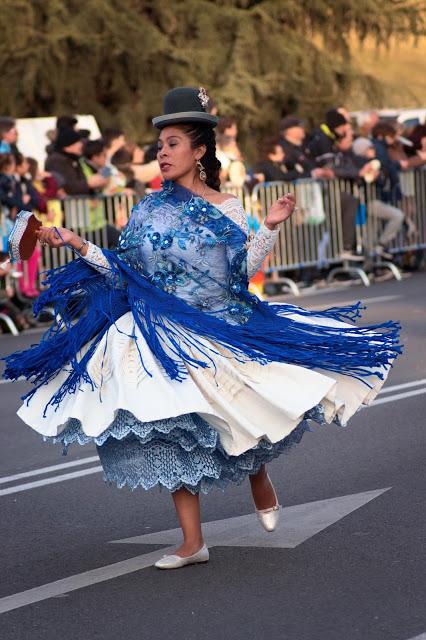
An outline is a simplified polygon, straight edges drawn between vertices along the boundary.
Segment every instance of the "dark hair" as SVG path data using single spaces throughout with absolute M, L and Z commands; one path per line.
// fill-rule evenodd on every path
M 56 123 L 56 127 L 57 129 L 64 128 L 69 128 L 74 129 L 78 122 L 77 118 L 73 115 L 62 115 L 57 117 Z
M 107 128 L 102 131 L 102 138 L 107 148 L 110 147 L 112 142 L 117 138 L 118 138 L 124 134 L 123 130 L 116 128 Z
M 15 159 L 12 153 L 3 153 L 1 154 L 0 155 L 0 172 L 3 172 L 5 168 L 9 166 L 13 163 Z
M 410 135 L 408 136 L 411 141 L 413 142 L 414 148 L 416 150 L 420 150 L 422 147 L 421 142 L 424 137 L 426 137 L 426 124 L 422 125 L 418 123 Z
M 25 157 L 23 154 L 18 151 L 17 151 L 13 154 L 15 158 L 16 165 L 19 166 L 24 162 L 25 158 Z
M 116 166 L 121 166 L 128 165 L 132 164 L 134 150 L 136 145 L 129 143 L 120 147 L 113 155 L 110 162 Z
M 261 142 L 260 149 L 261 155 L 261 159 L 267 158 L 271 153 L 275 153 L 275 149 L 277 146 L 281 146 L 280 142 L 280 138 L 277 136 L 271 136 L 266 138 Z
M 220 192 L 220 174 L 221 164 L 216 155 L 216 142 L 214 130 L 211 126 L 203 124 L 195 123 L 182 126 L 183 130 L 190 138 L 192 148 L 195 149 L 203 145 L 206 145 L 206 151 L 201 160 L 207 175 L 206 184 L 211 188 Z
M 383 138 L 386 136 L 396 136 L 397 132 L 394 126 L 387 122 L 382 121 L 376 124 L 373 128 L 371 133 L 374 138 Z
M 105 145 L 104 140 L 101 139 L 97 140 L 87 140 L 84 147 L 84 155 L 90 160 L 94 156 L 98 155 L 105 150 Z
M 236 124 L 236 119 L 228 116 L 224 116 L 219 119 L 217 126 L 217 131 L 220 135 L 224 133 L 226 129 L 230 128 L 232 125 Z
M 152 161 L 156 160 L 157 156 L 158 148 L 158 144 L 156 143 L 151 143 L 145 150 L 145 163 L 148 163 Z
M 0 117 L 0 136 L 9 131 L 14 127 L 16 126 L 16 122 L 13 118 L 7 117 Z
M 38 162 L 35 158 L 31 157 L 27 157 L 27 161 L 29 166 L 29 172 L 31 176 L 32 180 L 35 180 L 37 176 L 38 170 Z

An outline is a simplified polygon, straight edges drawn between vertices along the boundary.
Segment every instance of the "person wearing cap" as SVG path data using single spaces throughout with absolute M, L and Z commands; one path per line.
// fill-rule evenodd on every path
M 45 166 L 46 171 L 56 173 L 61 175 L 63 179 L 63 189 L 67 195 L 89 195 L 105 187 L 108 181 L 106 178 L 98 174 L 86 177 L 80 164 L 80 160 L 83 154 L 83 141 L 80 133 L 74 129 L 64 127 L 59 129 L 55 142 L 55 151 L 49 155 L 46 161 Z
M 280 143 L 284 151 L 285 157 L 285 167 L 292 176 L 291 180 L 313 178 L 327 178 L 331 177 L 330 171 L 324 168 L 317 167 L 315 163 L 306 152 L 305 141 L 306 136 L 304 122 L 296 116 L 287 116 L 281 121 L 280 128 Z
M 334 146 L 337 139 L 342 138 L 351 131 L 351 126 L 346 117 L 338 108 L 334 108 L 327 111 L 325 115 L 325 121 L 317 128 L 312 131 L 307 142 L 307 149 L 310 156 L 317 166 L 323 166 L 328 163 L 334 152 Z
M 249 479 L 257 518 L 267 532 L 276 529 L 280 511 L 279 501 L 265 466 L 301 439 L 310 417 L 323 423 L 339 419 L 343 423 L 377 392 L 397 351 L 397 324 L 358 329 L 341 320 L 356 317 L 358 306 L 312 313 L 290 305 L 277 305 L 262 301 L 248 293 L 248 281 L 271 251 L 283 224 L 295 210 L 295 198 L 288 193 L 269 205 L 260 228 L 249 242 L 247 214 L 238 198 L 220 191 L 220 164 L 215 154 L 215 117 L 207 112 L 208 96 L 203 88 L 179 87 L 166 93 L 163 112 L 152 120 L 159 132 L 157 156 L 164 180 L 163 190 L 146 195 L 133 209 L 116 251 L 102 250 L 67 229 L 38 229 L 37 238 L 53 247 L 70 246 L 81 256 L 47 276 L 49 286 L 38 305 L 53 304 L 60 330 L 50 330 L 37 347 L 6 357 L 6 377 L 36 379 L 38 386 L 18 412 L 21 418 L 49 440 L 67 446 L 74 442 L 96 444 L 106 479 L 120 486 L 151 488 L 159 485 L 171 492 L 184 538 L 176 550 L 155 562 L 158 569 L 173 569 L 210 560 L 203 538 L 200 516 L 200 494 Z M 20 250 L 16 241 L 11 243 L 12 256 Z

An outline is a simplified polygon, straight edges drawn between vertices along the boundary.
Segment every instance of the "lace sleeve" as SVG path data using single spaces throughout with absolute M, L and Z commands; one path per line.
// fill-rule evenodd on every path
M 262 223 L 262 224 L 254 237 L 249 244 L 247 262 L 248 277 L 251 278 L 261 267 L 263 262 L 272 250 L 273 247 L 279 235 L 279 228 L 272 231 L 269 229 Z
M 248 278 L 251 278 L 260 268 L 263 262 L 272 249 L 275 243 L 279 233 L 279 228 L 271 232 L 263 223 L 254 237 L 249 243 L 247 259 L 247 268 Z M 249 230 L 247 216 L 241 202 L 236 198 L 229 198 L 219 206 L 222 212 L 230 218 L 248 235 Z
M 90 264 L 93 268 L 102 273 L 106 275 L 106 272 L 112 270 L 107 259 L 103 253 L 101 248 L 89 242 L 88 245 L 88 250 L 85 256 L 80 257 Z

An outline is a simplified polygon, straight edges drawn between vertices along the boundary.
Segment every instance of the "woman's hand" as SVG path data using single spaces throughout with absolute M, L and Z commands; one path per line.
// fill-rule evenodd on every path
M 275 230 L 276 226 L 288 219 L 296 209 L 296 202 L 293 194 L 288 193 L 277 200 L 270 208 L 265 220 L 265 226 L 271 230 Z
M 35 233 L 41 245 L 48 245 L 52 247 L 57 248 L 70 244 L 72 247 L 72 241 L 77 239 L 79 237 L 74 233 L 66 228 L 46 227 L 40 227 Z

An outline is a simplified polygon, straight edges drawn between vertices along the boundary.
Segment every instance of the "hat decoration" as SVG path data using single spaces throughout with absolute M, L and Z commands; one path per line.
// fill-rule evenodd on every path
M 199 87 L 199 90 L 198 97 L 200 100 L 201 104 L 204 109 L 206 108 L 209 101 L 209 98 L 207 94 L 205 89 L 203 87 Z
M 167 92 L 164 98 L 163 107 L 163 114 L 152 119 L 153 125 L 160 129 L 170 125 L 189 123 L 200 123 L 215 127 L 219 119 L 205 111 L 208 104 L 209 100 L 206 90 L 202 87 L 197 88 L 187 87 L 177 87 Z

